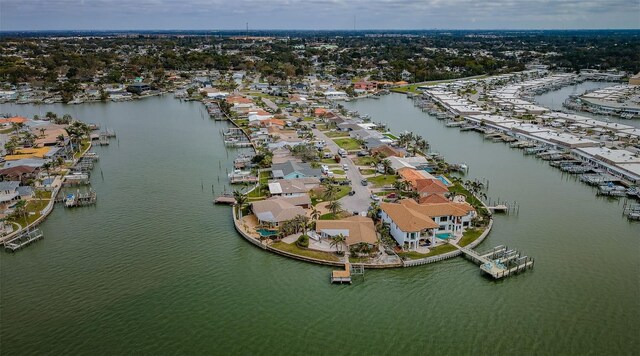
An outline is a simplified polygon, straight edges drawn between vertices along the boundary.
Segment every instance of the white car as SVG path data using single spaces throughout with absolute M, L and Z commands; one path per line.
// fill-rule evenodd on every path
M 347 164 L 343 164 L 343 169 L 344 171 L 348 171 L 349 169 L 348 165 Z
M 371 194 L 371 196 L 370 196 L 372 200 L 377 201 L 381 200 L 380 199 L 380 197 L 379 196 L 375 194 Z

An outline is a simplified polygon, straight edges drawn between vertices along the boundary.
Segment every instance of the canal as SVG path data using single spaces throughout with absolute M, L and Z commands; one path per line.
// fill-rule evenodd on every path
M 484 141 L 480 135 L 447 128 L 414 107 L 404 96 L 393 94 L 379 99 L 347 103 L 350 107 L 390 125 L 396 133 L 407 129 L 423 136 L 451 162 L 467 162 L 471 168 L 468 176 L 489 179 L 491 197 L 520 202 L 520 214 L 497 217 L 494 229 L 479 250 L 504 243 L 537 258 L 534 270 L 496 283 L 481 276 L 477 266 L 461 258 L 409 269 L 367 271 L 364 281 L 348 286 L 329 285 L 330 268 L 294 261 L 262 251 L 240 238 L 233 228 L 229 207 L 212 206 L 211 184 L 219 193 L 235 152 L 225 150 L 218 131 L 229 125 L 204 118 L 202 104 L 181 102 L 167 97 L 132 102 L 67 106 L 0 106 L 0 112 L 30 115 L 54 111 L 113 128 L 119 136 L 108 146 L 94 149 L 101 156 L 91 181 L 98 194 L 97 206 L 67 210 L 59 205 L 42 226 L 45 239 L 15 254 L 0 254 L 0 351 L 3 355 L 30 354 L 164 354 L 168 353 L 317 354 L 459 354 L 464 353 L 499 354 L 531 350 L 541 353 L 630 354 L 640 347 L 637 330 L 640 326 L 639 237 L 640 225 L 626 222 L 618 202 L 594 198 L 596 192 L 543 163 L 507 146 Z

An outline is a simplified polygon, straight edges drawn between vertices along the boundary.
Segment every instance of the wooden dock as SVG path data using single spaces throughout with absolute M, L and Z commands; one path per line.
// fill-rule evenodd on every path
M 97 196 L 95 191 L 91 190 L 86 193 L 82 193 L 78 190 L 76 194 L 68 194 L 65 199 L 64 202 L 66 208 L 85 206 L 95 204 L 97 200 Z
M 533 268 L 534 263 L 534 259 L 528 256 L 523 256 L 517 251 L 508 249 L 506 246 L 498 246 L 488 253 L 482 254 L 468 248 L 460 246 L 452 242 L 448 242 L 452 245 L 457 248 L 469 259 L 480 265 L 481 271 L 489 275 L 495 279 L 501 279 L 528 269 Z
M 214 200 L 215 205 L 216 204 L 236 205 L 236 201 L 233 195 L 231 194 L 223 194 L 219 196 Z
M 341 284 L 346 283 L 352 284 L 352 275 L 362 275 L 364 279 L 364 265 L 352 265 L 351 263 L 347 262 L 345 266 L 344 270 L 336 270 L 332 271 L 331 278 L 331 283 L 337 283 Z
M 14 252 L 25 247 L 30 244 L 43 238 L 44 236 L 42 232 L 38 229 L 33 229 L 35 230 L 26 231 L 7 241 L 3 243 L 5 251 Z

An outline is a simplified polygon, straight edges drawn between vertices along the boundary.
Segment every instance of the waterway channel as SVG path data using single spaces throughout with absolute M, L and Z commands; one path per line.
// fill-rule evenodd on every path
M 390 125 L 396 133 L 409 130 L 422 135 L 451 162 L 468 162 L 471 177 L 490 179 L 489 196 L 521 203 L 519 215 L 497 216 L 492 232 L 479 250 L 504 243 L 537 258 L 534 270 L 497 282 L 482 277 L 477 266 L 461 257 L 415 268 L 367 271 L 364 279 L 349 286 L 329 285 L 330 268 L 299 262 L 265 252 L 243 240 L 233 229 L 229 207 L 212 206 L 211 184 L 219 193 L 235 153 L 226 151 L 218 132 L 229 125 L 203 117 L 201 104 L 180 102 L 169 97 L 149 98 L 141 101 L 73 106 L 0 106 L 0 112 L 30 115 L 53 111 L 108 126 L 119 134 L 109 147 L 96 147 L 100 160 L 91 179 L 99 200 L 95 207 L 66 210 L 59 205 L 41 227 L 46 238 L 16 254 L 0 254 L 0 354 L 193 354 L 197 353 L 254 354 L 504 354 L 513 352 L 631 354 L 640 347 L 638 332 L 640 325 L 640 225 L 626 222 L 617 201 L 596 198 L 593 189 L 567 178 L 547 164 L 504 145 L 484 141 L 478 133 L 461 133 L 424 114 L 402 95 L 396 94 L 346 104 Z

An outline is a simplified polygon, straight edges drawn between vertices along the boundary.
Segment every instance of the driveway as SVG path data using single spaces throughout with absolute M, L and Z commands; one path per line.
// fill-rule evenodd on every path
M 370 197 L 371 192 L 367 186 L 362 186 L 361 181 L 364 179 L 357 167 L 352 160 L 353 155 L 343 158 L 342 157 L 340 164 L 347 164 L 349 169 L 345 172 L 347 177 L 351 182 L 351 188 L 355 191 L 355 195 L 351 196 L 345 196 L 339 200 L 344 210 L 351 212 L 366 212 L 373 200 Z M 333 154 L 338 154 L 339 146 L 334 141 L 319 130 L 313 129 L 314 134 L 318 140 L 324 140 L 326 143 L 326 148 L 330 150 Z

